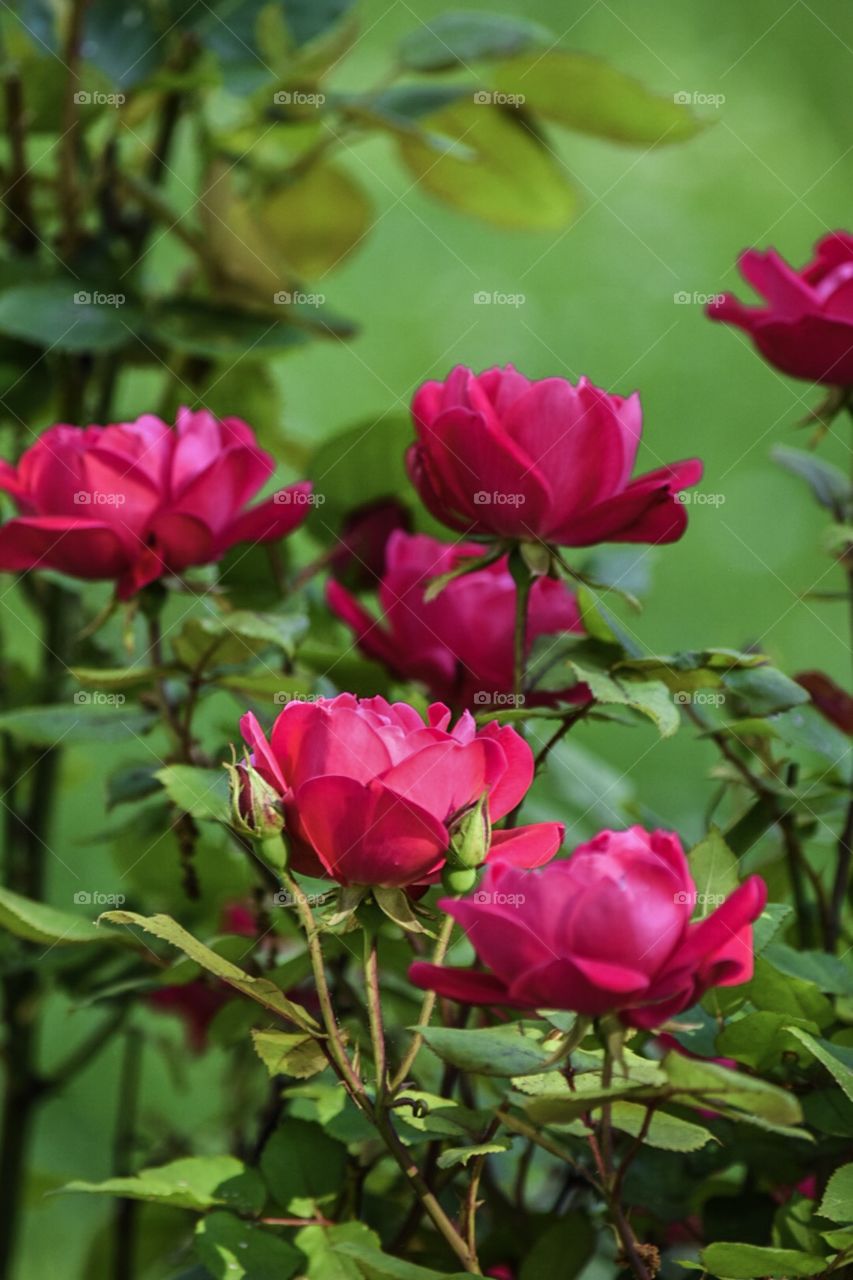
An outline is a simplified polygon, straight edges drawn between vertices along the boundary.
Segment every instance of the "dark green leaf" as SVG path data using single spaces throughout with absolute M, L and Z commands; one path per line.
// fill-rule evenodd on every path
M 501 58 L 524 52 L 541 44 L 552 44 L 553 37 L 546 28 L 525 19 L 509 15 L 470 11 L 444 13 L 422 24 L 407 34 L 400 43 L 399 53 L 402 65 L 412 70 L 427 72 L 442 71 L 480 59 Z
M 301 1267 L 302 1257 L 292 1245 L 271 1232 L 243 1221 L 229 1213 L 219 1211 L 208 1214 L 197 1224 L 195 1246 L 197 1254 L 215 1280 L 287 1280 Z

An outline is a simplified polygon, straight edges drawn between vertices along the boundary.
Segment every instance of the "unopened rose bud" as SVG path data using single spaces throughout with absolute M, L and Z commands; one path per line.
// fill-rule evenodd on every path
M 253 840 L 264 840 L 270 837 L 280 837 L 284 827 L 284 818 L 279 796 L 248 762 L 227 764 L 231 785 L 231 819 L 234 829 Z
M 474 869 L 445 866 L 441 880 L 443 888 L 449 893 L 455 896 L 467 893 L 474 887 L 477 881 L 477 873 Z
M 475 869 L 484 862 L 489 849 L 491 837 L 491 825 L 488 812 L 487 795 L 485 792 L 473 807 L 463 813 L 450 827 L 450 841 L 447 857 L 447 864 L 450 869 Z

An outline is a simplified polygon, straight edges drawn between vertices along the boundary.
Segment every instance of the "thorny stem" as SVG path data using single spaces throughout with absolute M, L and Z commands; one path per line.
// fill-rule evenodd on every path
M 649 1271 L 640 1254 L 635 1236 L 622 1206 L 620 1197 L 621 1183 L 619 1177 L 614 1170 L 611 1102 L 606 1102 L 602 1108 L 598 1146 L 593 1148 L 602 1177 L 603 1188 L 609 1211 L 627 1260 L 637 1280 L 651 1280 Z M 614 1060 L 612 1049 L 606 1043 L 601 1083 L 604 1090 L 609 1089 L 612 1083 Z
M 533 576 L 519 553 L 513 575 L 516 585 L 516 597 L 513 648 L 513 685 L 514 705 L 519 708 L 523 703 L 526 661 L 528 618 L 530 595 L 533 583 Z M 511 557 L 517 553 L 511 553 Z
M 386 1084 L 386 1051 L 379 982 L 377 944 L 375 933 L 364 928 L 364 972 L 370 1033 L 375 1066 L 376 1088 L 375 1106 L 378 1111 L 385 1106 Z

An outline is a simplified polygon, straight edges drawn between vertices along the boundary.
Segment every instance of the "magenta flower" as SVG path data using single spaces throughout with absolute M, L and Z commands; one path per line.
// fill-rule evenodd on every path
M 282 797 L 293 867 L 302 873 L 328 877 L 344 884 L 402 887 L 435 881 L 445 864 L 452 828 L 486 796 L 490 821 L 497 822 L 519 804 L 533 780 L 532 750 L 513 729 L 492 723 L 479 730 L 467 711 L 450 729 L 450 711 L 439 703 L 430 707 L 427 724 L 413 707 L 376 697 L 361 700 L 345 692 L 332 699 L 289 703 L 275 720 L 269 741 L 251 712 L 241 720 L 242 734 L 252 750 L 252 766 Z M 488 856 L 509 860 L 523 867 L 540 865 L 556 853 L 564 833 L 561 824 L 549 823 L 492 832 Z
M 764 301 L 764 306 L 747 306 L 729 293 L 712 302 L 707 309 L 710 318 L 732 324 L 747 333 L 766 360 L 784 373 L 808 381 L 845 386 L 853 385 L 853 235 L 838 230 L 816 243 L 814 260 L 798 272 L 773 250 L 763 252 L 753 249 L 745 251 L 738 260 L 742 275 Z
M 409 535 L 396 531 L 387 544 L 387 565 L 378 590 L 382 616 L 378 620 L 335 580 L 327 583 L 327 600 L 332 611 L 352 629 L 364 655 L 379 662 L 400 678 L 423 682 L 432 696 L 456 706 L 484 706 L 496 695 L 509 694 L 513 687 L 513 630 L 517 589 L 507 567 L 507 558 L 450 581 L 434 600 L 424 599 L 429 581 L 455 568 L 465 557 L 478 554 L 482 550 L 473 544 L 448 545 L 425 535 Z M 541 636 L 583 631 L 574 595 L 562 582 L 539 576 L 532 587 L 528 612 L 528 649 Z
M 500 863 L 489 869 L 478 891 L 464 900 L 444 900 L 439 904 L 464 927 L 485 971 L 415 963 L 409 977 L 417 985 L 462 1002 L 530 1009 L 564 1009 L 592 1017 L 615 1013 L 628 1025 L 653 1029 L 694 1004 L 712 986 L 747 982 L 753 971 L 752 924 L 765 906 L 766 888 L 760 877 L 752 876 L 704 919 L 691 923 L 697 892 L 678 836 L 661 831 L 649 833 L 639 826 L 623 832 L 604 831 L 569 857 L 532 874 Z
M 307 516 L 311 484 L 297 484 L 252 507 L 246 506 L 275 470 L 274 459 L 260 448 L 250 427 L 238 418 L 217 419 L 207 411 L 181 409 L 174 430 L 154 415 L 145 415 L 134 422 L 81 429 L 61 424 L 48 429 L 22 456 L 17 468 L 0 461 L 0 487 L 11 495 L 21 515 L 0 526 L 0 572 L 50 568 L 87 580 L 116 579 L 118 598 L 126 599 L 163 574 L 180 573 L 190 566 L 215 562 L 236 543 L 275 540 L 292 531 Z
M 561 377 L 530 381 L 510 365 L 476 375 L 463 365 L 455 368 L 443 382 L 427 382 L 415 394 L 412 407 L 417 437 L 406 458 L 412 480 L 429 512 L 448 526 L 466 534 L 580 547 L 607 541 L 663 543 L 676 541 L 685 531 L 687 515 L 677 493 L 700 480 L 703 468 L 697 459 L 672 464 L 630 480 L 643 425 L 638 394 L 625 399 L 611 395 L 582 378 L 576 386 Z

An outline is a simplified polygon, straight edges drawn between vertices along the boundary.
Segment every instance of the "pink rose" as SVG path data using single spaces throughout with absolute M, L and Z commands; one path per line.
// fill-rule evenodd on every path
M 444 382 L 427 382 L 415 394 L 412 409 L 417 436 L 407 458 L 411 478 L 430 513 L 450 527 L 469 534 L 580 547 L 607 541 L 663 543 L 680 539 L 686 526 L 686 512 L 676 494 L 700 480 L 703 468 L 698 460 L 670 464 L 631 481 L 631 477 L 642 428 L 640 401 L 636 393 L 627 399 L 611 395 L 582 378 L 576 387 L 562 377 L 530 381 L 510 365 L 476 375 L 464 366 L 455 367 Z
M 519 804 L 533 780 L 533 758 L 530 748 L 513 729 L 490 724 L 479 731 L 467 711 L 450 730 L 450 711 L 439 703 L 429 709 L 428 724 L 412 706 L 375 697 L 361 700 L 346 692 L 334 698 L 288 704 L 274 722 L 269 742 L 252 712 L 242 718 L 241 730 L 252 751 L 253 768 L 281 795 L 294 869 L 307 874 L 329 877 L 344 885 L 407 886 L 435 880 L 445 863 L 453 827 L 486 795 L 490 820 L 495 823 Z M 490 855 L 527 867 L 542 864 L 556 853 L 563 835 L 562 825 L 548 823 L 491 833 Z
M 417 962 L 409 970 L 413 983 L 459 1001 L 526 1009 L 559 1008 L 592 1017 L 617 1012 L 628 1026 L 654 1028 L 695 1003 L 710 986 L 739 984 L 752 977 L 753 959 L 751 925 L 763 909 L 767 891 L 761 878 L 753 875 L 704 920 L 690 923 L 697 892 L 680 841 L 674 834 L 635 827 L 623 832 L 606 831 L 578 848 L 569 859 L 553 863 L 534 875 L 500 863 L 489 869 L 478 892 L 463 900 L 443 900 L 440 905 L 463 926 L 486 971 L 445 968 Z
M 81 429 L 61 424 L 48 429 L 22 456 L 17 468 L 0 461 L 0 487 L 12 496 L 21 515 L 0 526 L 0 570 L 15 572 L 48 567 L 86 580 L 117 579 L 118 597 L 125 600 L 162 575 L 217 561 L 234 543 L 276 540 L 295 528 L 306 517 L 311 484 L 298 484 L 249 509 L 246 505 L 274 472 L 274 459 L 259 448 L 251 428 L 235 417 L 218 421 L 209 412 L 181 409 L 174 430 L 152 414 L 132 422 Z
M 411 530 L 411 516 L 407 508 L 394 497 L 374 501 L 355 508 L 344 518 L 338 536 L 338 543 L 329 556 L 329 570 L 334 578 L 355 590 L 373 589 L 385 570 L 388 542 L 395 530 Z
M 396 531 L 388 541 L 386 570 L 379 587 L 379 601 L 383 617 L 378 621 L 336 581 L 327 583 L 327 600 L 332 611 L 353 629 L 363 654 L 379 662 L 400 678 L 424 682 L 432 696 L 458 706 L 486 705 L 494 694 L 507 694 L 513 689 L 513 630 L 517 589 L 507 567 L 507 558 L 449 582 L 434 600 L 424 600 L 428 582 L 454 568 L 464 557 L 482 552 L 475 544 L 448 545 L 425 535 L 408 535 Z M 528 648 L 539 636 L 583 631 L 573 593 L 560 581 L 539 577 L 532 586 L 528 614 Z M 580 687 L 584 698 L 588 697 L 585 685 Z
M 816 382 L 846 386 L 853 384 L 853 236 L 839 230 L 817 242 L 814 260 L 798 272 L 772 250 L 762 252 L 750 248 L 738 259 L 742 275 L 765 302 L 764 306 L 746 306 L 728 293 L 710 304 L 707 311 L 711 319 L 723 321 L 745 330 L 767 361 L 790 376 Z

